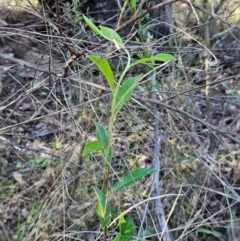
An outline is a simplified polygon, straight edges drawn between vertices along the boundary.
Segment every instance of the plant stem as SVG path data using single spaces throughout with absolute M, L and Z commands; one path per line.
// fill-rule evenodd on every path
M 113 92 L 112 98 L 111 109 L 111 115 L 109 120 L 108 129 L 108 141 L 104 157 L 105 163 L 105 184 L 103 190 L 106 194 L 106 201 L 105 214 L 105 218 L 106 218 L 108 214 L 107 212 L 107 208 L 109 197 L 109 184 L 108 186 L 110 171 L 110 164 L 108 159 L 109 159 L 110 152 L 112 152 L 112 144 L 113 130 L 114 124 L 116 117 L 115 113 L 116 105 L 116 96 L 121 86 L 122 81 L 126 74 L 126 73 L 129 69 L 131 61 L 131 57 L 130 54 L 127 49 L 124 49 L 125 53 L 126 51 L 127 57 L 128 59 L 127 64 L 118 81 L 115 89 Z M 107 236 L 107 228 L 104 228 L 104 240 L 106 240 Z

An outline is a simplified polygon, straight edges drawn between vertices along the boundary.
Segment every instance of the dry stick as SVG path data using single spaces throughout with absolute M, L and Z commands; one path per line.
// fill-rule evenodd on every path
M 119 27 L 121 23 L 124 16 L 125 11 L 128 4 L 128 0 L 126 0 L 122 8 L 121 9 L 121 10 L 117 24 L 117 29 Z
M 39 67 L 38 65 L 35 65 L 23 60 L 12 57 L 8 56 L 10 55 L 0 53 L 0 58 L 7 60 L 7 61 L 21 65 L 21 66 L 29 68 L 39 72 L 45 73 L 49 73 L 55 76 L 57 76 L 56 72 L 52 71 L 49 71 L 49 69 Z M 89 81 L 81 79 L 78 79 L 73 77 L 69 77 L 70 80 L 77 81 L 77 82 L 89 85 L 103 90 L 107 90 L 108 88 L 105 87 L 97 84 L 91 83 Z M 3 71 L 4 73 L 4 70 Z
M 32 87 L 32 88 L 27 90 L 15 99 L 6 105 L 1 107 L 0 106 L 0 111 L 1 111 L 12 105 L 22 98 L 29 95 L 35 91 L 45 86 L 46 82 L 45 79 L 42 84 L 38 86 Z M 91 86 L 92 87 L 97 88 L 101 90 L 110 90 L 103 86 L 89 82 L 89 81 L 81 79 L 76 79 L 72 78 L 69 80 L 72 80 L 79 83 Z M 12 127 L 16 125 L 16 124 L 12 126 L 8 126 L 4 128 L 0 129 L 0 131 L 3 130 L 5 130 Z M 54 82 L 58 81 L 57 80 L 57 79 L 53 81 Z M 30 120 L 28 121 L 32 121 L 34 120 Z
M 138 9 L 137 7 L 136 11 L 133 16 L 134 17 L 138 15 L 140 11 L 143 7 L 143 5 L 148 1 L 146 0 L 142 0 L 138 6 Z M 132 27 L 130 31 L 130 33 L 133 32 L 134 26 L 136 25 L 132 25 Z M 132 38 L 135 34 L 130 37 Z
M 159 180 L 160 164 L 159 156 L 161 143 L 164 139 L 165 137 L 164 133 L 159 135 L 159 118 L 158 105 L 155 103 L 153 103 L 154 130 L 154 142 L 153 155 L 152 159 L 153 167 L 158 171 L 154 174 L 153 187 L 153 192 L 155 197 L 160 196 L 162 191 L 162 187 Z M 155 210 L 159 225 L 158 229 L 161 229 L 157 231 L 160 233 L 161 231 L 161 237 L 163 237 L 163 240 L 168 241 L 172 241 L 165 216 L 163 205 L 161 200 L 160 198 L 154 200 L 155 204 Z M 151 79 L 152 85 L 152 100 L 156 101 L 157 100 L 156 79 L 156 73 L 154 69 Z M 160 236 L 158 240 L 161 240 Z
M 193 88 L 186 90 L 183 91 L 173 95 L 162 100 L 162 102 L 164 102 L 174 98 L 181 95 L 189 93 L 193 91 L 195 91 L 203 88 L 206 87 L 206 84 Z M 211 84 L 208 84 L 212 86 L 217 85 L 228 80 L 230 80 L 234 78 L 235 77 L 235 79 L 239 78 L 240 76 L 240 75 L 235 75 L 237 76 L 230 76 L 225 78 L 221 78 L 220 80 L 216 80 L 216 81 L 209 83 Z
M 0 67 L 0 95 L 1 95 L 3 87 L 2 78 L 3 71 Z
M 63 34 L 61 22 L 61 17 L 60 13 L 59 0 L 55 0 L 56 8 L 57 24 L 58 29 L 59 33 L 60 36 L 63 37 Z M 63 42 L 64 47 L 72 54 L 76 55 L 78 53 L 68 45 L 67 44 Z
M 149 98 L 143 98 L 138 96 L 134 96 L 135 100 L 136 99 L 142 100 L 146 102 L 155 103 L 173 111 L 180 113 L 180 114 L 185 116 L 189 118 L 202 124 L 212 131 L 213 131 L 217 132 L 231 140 L 236 143 L 240 144 L 240 139 L 238 139 L 234 137 L 228 133 L 216 127 L 197 117 L 179 109 L 173 106 L 166 104 L 161 101 L 155 100 L 153 100 Z
M 72 186 L 71 187 L 70 196 L 73 200 L 74 198 L 75 192 L 78 186 L 79 181 L 80 179 L 80 175 L 78 175 L 78 176 L 74 181 Z M 78 162 L 77 164 L 76 162 L 77 166 L 82 166 L 83 160 L 83 144 L 80 144 L 80 149 L 78 155 Z M 78 169 L 74 169 L 72 175 L 73 176 L 77 176 L 77 175 L 79 171 Z
M 4 224 L 0 219 L 0 227 L 2 228 L 3 234 L 5 237 L 7 241 L 11 241 L 11 240 L 6 229 L 5 230 L 5 225 Z
M 178 197 L 180 196 L 184 196 L 184 194 L 162 194 L 161 196 L 153 197 L 148 198 L 141 201 L 135 204 L 130 206 L 130 208 L 128 208 L 128 209 L 124 211 L 119 215 L 113 220 L 112 221 L 108 226 L 108 228 L 112 226 L 113 225 L 117 224 L 116 223 L 119 219 L 119 218 L 124 216 L 132 210 L 136 208 L 142 204 L 143 204 L 150 201 L 161 198 L 176 196 Z
M 165 135 L 163 134 L 161 134 L 156 141 L 153 151 L 153 166 L 157 171 L 154 175 L 154 187 L 153 185 L 154 191 L 153 189 L 155 198 L 156 197 L 161 195 L 162 186 L 161 185 L 159 179 L 160 179 L 159 175 L 160 169 L 160 163 L 159 156 L 160 148 L 161 144 L 165 137 Z M 155 210 L 157 217 L 159 225 L 160 223 L 161 231 L 161 237 L 163 236 L 165 241 L 170 241 L 172 240 L 170 234 L 167 221 L 165 217 L 164 208 L 161 199 L 159 198 L 160 199 L 155 199 Z M 156 120 L 159 118 L 155 117 L 155 121 Z
M 199 160 L 201 160 L 201 164 L 207 165 L 207 163 L 211 163 L 211 159 L 210 161 L 209 158 L 204 155 L 204 153 L 194 151 L 191 147 L 190 149 L 195 153 Z M 223 182 L 221 178 L 220 181 L 223 184 L 221 185 L 228 187 L 232 194 L 233 192 L 238 198 L 239 201 L 240 199 L 239 199 L 240 197 L 239 196 L 231 186 L 232 185 L 228 186 L 226 185 L 228 184 L 224 184 L 228 182 L 226 180 L 223 176 L 222 179 L 223 177 Z M 219 180 L 219 178 L 218 174 L 219 175 L 217 171 L 211 168 L 210 171 L 211 169 L 212 174 L 214 174 Z M 143 107 L 144 106 L 146 105 L 140 103 L 140 102 L 135 99 L 133 99 L 136 103 Z M 141 98 L 144 99 L 144 103 L 146 104 L 146 102 L 145 98 Z M 187 195 L 187 194 L 188 193 L 184 194 Z M 186 144 L 185 141 L 184 143 Z M 149 100 L 148 102 L 150 102 Z
M 58 27 L 60 37 L 61 36 L 63 36 L 62 31 L 61 20 L 60 13 L 59 0 L 55 0 L 56 7 L 56 11 L 57 19 L 56 19 Z
M 231 24 L 228 22 L 224 20 L 220 17 L 214 13 L 212 13 L 197 5 L 191 2 L 191 5 L 188 0 L 179 0 L 182 2 L 190 6 L 192 5 L 195 8 L 205 13 L 213 18 L 213 19 L 221 21 L 221 22 L 226 24 L 228 27 L 232 27 L 231 26 L 236 29 L 240 31 L 240 27 L 236 25 Z
M 142 0 L 138 6 L 138 7 L 135 13 L 134 12 L 134 16 L 138 16 L 137 15 L 140 11 L 141 9 L 142 11 L 143 5 L 149 0 Z
M 206 86 L 205 90 L 206 108 L 207 122 L 210 124 L 212 124 L 212 103 L 210 98 L 211 96 L 211 85 L 210 87 L 211 79 L 211 74 L 210 72 L 211 68 L 208 61 L 210 59 L 210 55 L 208 51 L 204 51 L 206 52 L 205 63 Z M 209 136 L 208 134 L 209 140 L 208 150 L 211 154 L 213 152 L 215 145 L 217 141 L 213 132 L 209 132 Z M 205 33 L 205 45 L 207 49 L 210 49 L 210 43 L 209 28 L 209 24 L 211 24 L 207 21 L 211 19 L 209 17 L 205 18 L 207 19 Z M 207 7 L 207 0 L 203 0 L 205 1 L 204 3 L 206 9 Z
M 37 72 L 37 71 L 47 73 L 56 76 L 56 73 L 52 71 L 49 72 L 49 70 L 41 68 L 28 62 L 15 58 L 9 56 L 5 54 L 1 54 L 0 52 L 0 57 L 11 62 L 15 63 L 34 70 Z M 38 89 L 42 88 L 45 84 L 45 80 L 38 86 L 32 87 L 32 88 L 27 90 L 19 96 L 9 103 L 7 105 L 0 107 L 0 111 L 4 110 L 5 109 L 15 103 L 22 98 L 30 94 Z M 88 85 L 92 87 L 97 88 L 101 90 L 107 90 L 109 89 L 105 87 L 94 83 L 92 83 L 86 80 L 77 78 L 73 78 L 69 77 L 70 80 L 75 81 L 79 83 Z M 5 71 L 0 68 L 0 79 L 1 77 L 1 71 L 3 72 Z M 0 131 L 5 129 L 7 128 L 11 128 L 12 126 L 11 126 L 1 129 L 0 130 Z M 52 82 L 56 82 L 58 80 L 56 79 Z
M 208 50 L 210 49 L 209 25 L 210 20 L 213 18 L 213 19 L 217 19 L 229 25 L 230 24 L 220 18 L 214 13 L 219 10 L 221 5 L 223 4 L 224 0 L 217 6 L 216 11 L 211 13 L 205 10 L 207 7 L 208 2 L 205 0 L 204 5 L 204 9 L 188 1 L 182 0 L 182 2 L 183 2 L 202 11 L 209 16 L 207 19 L 206 27 L 205 31 L 205 35 L 206 55 L 205 64 L 206 84 L 205 92 L 206 100 L 206 104 L 207 122 L 212 125 L 212 114 L 211 93 L 211 79 L 210 70 L 211 64 L 208 60 L 210 59 L 210 54 Z M 217 139 L 213 132 L 209 132 L 209 145 L 208 149 L 210 153 L 213 152 L 217 142 Z
M 52 71 L 49 72 L 49 70 L 44 68 L 39 67 L 36 65 L 34 65 L 26 61 L 11 57 L 9 55 L 0 53 L 0 58 L 2 58 L 13 63 L 16 63 L 23 66 L 24 67 L 25 67 L 41 72 L 45 73 L 49 73 L 55 76 L 56 76 L 56 73 Z
M 208 59 L 210 58 L 210 55 L 208 51 L 206 51 L 205 67 L 206 79 L 206 86 L 205 90 L 206 100 L 206 106 L 207 120 L 209 124 L 212 124 L 212 113 L 211 90 L 211 85 L 210 87 L 211 81 L 211 73 L 210 71 L 211 67 L 208 63 Z M 210 49 L 210 45 L 209 26 L 212 19 L 212 16 L 208 16 L 206 25 L 205 34 L 205 40 L 206 48 L 209 49 Z M 213 152 L 215 148 L 217 143 L 217 139 L 213 132 L 210 132 L 209 135 L 209 144 L 208 149 L 211 154 Z M 215 14 L 219 11 L 220 7 L 222 6 L 225 1 L 226 0 L 222 0 L 216 8 L 214 9 L 213 5 L 212 8 L 212 13 Z M 206 0 L 205 2 L 205 9 L 207 9 L 207 5 L 208 3 Z
M 222 6 L 223 8 L 223 4 L 227 1 L 225 0 L 221 0 L 221 1 L 214 9 L 214 6 L 213 6 L 212 11 L 214 11 L 214 15 L 215 13 L 216 15 L 221 8 Z M 213 2 L 211 3 L 213 4 Z
M 146 10 L 142 13 L 137 15 L 138 16 L 133 16 L 130 20 L 123 24 L 118 28 L 117 27 L 116 32 L 118 32 L 124 29 L 139 19 L 145 16 L 145 15 L 166 5 L 171 4 L 181 0 L 167 0 L 152 7 Z M 89 51 L 94 49 L 106 42 L 108 40 L 103 39 L 103 40 L 96 44 L 90 46 L 86 49 L 76 53 L 69 59 L 68 59 L 63 68 L 61 73 L 58 75 L 61 79 L 62 78 L 66 77 L 68 70 L 68 69 L 72 64 L 73 62 L 83 55 L 84 55 Z

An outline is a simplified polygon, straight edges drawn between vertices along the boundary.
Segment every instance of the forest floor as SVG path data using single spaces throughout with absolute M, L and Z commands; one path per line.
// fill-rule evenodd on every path
M 109 91 L 101 79 L 92 70 L 78 80 L 76 76 L 56 81 L 56 76 L 49 74 L 48 69 L 58 75 L 69 56 L 62 56 L 62 50 L 54 48 L 51 52 L 46 44 L 43 23 L 34 16 L 23 12 L 5 12 L 1 9 L 1 16 L 7 16 L 5 29 L 1 26 L 0 39 L 0 51 L 6 58 L 0 57 L 0 215 L 0 241 L 41 240 L 68 240 L 75 238 L 86 240 L 94 240 L 98 234 L 99 228 L 95 209 L 97 200 L 90 188 L 104 181 L 100 170 L 102 164 L 98 157 L 96 162 L 80 159 L 83 141 L 94 136 L 93 119 L 97 118 L 106 124 L 109 111 L 108 107 Z M 165 193 L 180 193 L 180 189 L 187 198 L 182 203 L 174 204 L 174 200 L 164 199 L 166 214 L 170 211 L 173 204 L 176 205 L 169 222 L 169 226 L 180 228 L 172 235 L 178 238 L 188 223 L 191 234 L 184 240 L 240 240 L 240 144 L 233 139 L 240 141 L 240 55 L 239 42 L 228 36 L 228 41 L 222 40 L 221 47 L 214 46 L 216 56 L 220 61 L 219 66 L 211 69 L 210 82 L 219 82 L 211 86 L 212 124 L 218 129 L 230 134 L 234 138 L 230 139 L 216 132 L 216 143 L 210 154 L 204 152 L 209 144 L 209 129 L 202 123 L 197 123 L 193 120 L 187 121 L 185 117 L 178 113 L 172 114 L 173 110 L 160 109 L 160 116 L 170 130 L 163 144 L 161 154 L 161 177 Z M 131 168 L 137 165 L 142 167 L 151 166 L 151 155 L 153 132 L 151 119 L 153 115 L 145 110 L 151 107 L 151 103 L 145 103 L 146 109 L 139 107 L 135 109 L 136 102 L 130 102 L 117 121 L 115 129 L 115 143 L 116 155 L 112 165 L 118 175 L 124 173 L 126 165 Z M 185 77 L 180 76 L 178 70 L 170 67 L 159 81 L 162 88 L 159 95 L 164 99 L 170 99 L 167 103 L 206 121 L 206 101 L 203 62 L 185 55 Z M 140 200 L 140 195 L 135 194 L 132 199 L 127 196 L 116 197 L 115 204 L 125 208 Z M 143 86 L 138 93 L 143 97 L 149 97 L 149 86 Z M 183 95 L 179 100 L 177 94 L 190 89 L 196 89 Z M 180 81 L 171 82 L 172 71 Z M 74 67 L 77 73 L 79 66 L 84 69 L 84 64 L 80 62 Z M 204 154 L 206 162 L 203 166 L 198 160 L 202 158 Z M 130 213 L 133 217 L 138 212 L 144 215 L 142 210 Z M 146 189 L 149 181 L 147 178 L 143 184 Z M 177 217 L 180 212 L 184 213 L 181 220 Z M 166 52 L 172 52 L 172 48 L 166 48 Z M 181 136 L 180 140 L 174 135 L 177 133 Z M 81 167 L 76 169 L 72 162 Z M 164 123 L 160 131 L 165 131 Z M 195 220 L 194 215 L 201 213 Z M 200 63 L 202 67 L 195 67 Z M 148 227 L 153 234 L 152 227 Z M 82 232 L 91 229 L 89 232 Z

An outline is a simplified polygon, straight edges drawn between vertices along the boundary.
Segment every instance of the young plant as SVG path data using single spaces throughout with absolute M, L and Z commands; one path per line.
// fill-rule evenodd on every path
M 106 79 L 110 88 L 112 96 L 111 101 L 111 115 L 109 118 L 107 131 L 100 123 L 93 120 L 96 130 L 96 141 L 91 141 L 87 142 L 84 148 L 83 153 L 84 156 L 88 155 L 94 152 L 101 152 L 105 166 L 105 183 L 101 190 L 97 187 L 93 187 L 95 193 L 98 199 L 98 205 L 97 212 L 101 227 L 104 233 L 104 239 L 107 240 L 107 234 L 111 221 L 113 220 L 111 207 L 109 201 L 109 196 L 115 192 L 123 189 L 138 181 L 147 175 L 152 174 L 158 170 L 147 168 L 138 168 L 126 174 L 111 188 L 109 186 L 110 167 L 113 155 L 113 149 L 112 145 L 113 131 L 114 124 L 118 114 L 126 103 L 131 97 L 134 89 L 141 77 L 141 75 L 136 76 L 124 79 L 128 70 L 134 66 L 146 63 L 151 63 L 155 61 L 167 62 L 175 59 L 172 55 L 161 53 L 149 58 L 143 58 L 131 63 L 131 57 L 129 51 L 125 48 L 122 40 L 118 33 L 108 27 L 100 26 L 99 28 L 92 23 L 92 21 L 85 16 L 82 17 L 93 32 L 114 44 L 119 51 L 122 50 L 127 54 L 127 63 L 122 73 L 116 82 L 112 69 L 107 60 L 96 55 L 88 55 L 87 57 L 95 63 L 100 71 Z M 130 217 L 124 217 L 124 215 L 119 215 L 117 225 L 119 230 L 119 234 L 113 241 L 132 240 L 132 236 L 136 234 L 136 227 Z

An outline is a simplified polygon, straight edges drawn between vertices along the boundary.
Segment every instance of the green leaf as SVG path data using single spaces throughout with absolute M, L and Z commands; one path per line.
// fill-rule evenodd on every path
M 104 218 L 105 214 L 106 198 L 105 194 L 100 190 L 96 187 L 93 187 L 94 190 L 97 196 L 98 200 L 98 215 L 103 218 Z
M 115 41 L 116 43 L 114 44 L 118 44 L 121 48 L 125 46 L 124 45 L 122 39 L 118 33 L 110 28 L 104 26 L 100 26 L 99 28 L 88 18 L 84 15 L 83 16 L 84 20 L 89 27 L 90 27 L 93 32 L 110 41 L 113 42 Z
M 145 176 L 149 174 L 152 174 L 156 172 L 157 171 L 156 169 L 146 168 L 139 168 L 134 170 L 129 173 L 126 174 L 112 187 L 111 191 L 114 192 L 122 189 L 126 187 L 139 180 Z
M 104 26 L 100 26 L 100 29 L 102 33 L 105 37 L 108 40 L 112 42 L 114 41 L 112 40 L 115 40 L 117 44 L 121 47 L 125 47 L 124 46 L 122 39 L 118 33 L 110 28 Z
M 20 162 L 17 162 L 16 167 L 18 168 L 22 168 L 23 166 L 24 165 Z
M 121 211 L 120 211 L 119 215 L 120 217 L 118 219 L 118 224 L 119 228 L 124 222 L 125 224 L 125 218 Z
M 136 234 L 136 227 L 133 221 L 130 217 L 125 217 L 127 218 L 123 221 L 124 220 L 120 221 L 122 223 L 119 223 L 120 234 L 123 235 L 132 235 Z M 121 218 L 124 216 L 122 215 L 120 218 Z
M 93 187 L 94 190 L 96 195 L 97 195 L 98 201 L 98 207 L 97 211 L 99 219 L 101 223 L 102 228 L 104 228 L 108 226 L 109 225 L 112 218 L 111 208 L 109 203 L 107 203 L 106 197 L 104 193 L 96 187 Z
M 116 241 L 132 241 L 132 238 L 128 235 L 119 235 L 113 240 Z
M 49 163 L 50 161 L 46 159 L 43 159 L 43 163 L 42 161 L 41 166 L 43 168 L 45 168 L 49 166 Z
M 130 99 L 133 92 L 133 90 L 137 81 L 141 76 L 134 76 L 136 77 L 131 77 L 123 82 L 122 86 L 121 86 L 116 94 L 116 102 L 115 100 L 116 105 L 115 112 L 115 116 L 117 115 L 125 103 Z
M 161 53 L 160 53 L 156 55 L 148 58 L 145 58 L 138 60 L 131 64 L 131 68 L 132 67 L 139 64 L 144 63 L 155 61 L 166 62 L 172 61 L 176 58 L 175 57 L 169 54 Z
M 137 0 L 130 0 L 130 4 L 133 9 L 134 7 L 134 10 L 136 10 L 136 6 Z
M 83 16 L 84 20 L 89 27 L 90 27 L 93 32 L 103 37 L 104 37 L 104 36 L 100 29 L 88 18 L 84 15 Z
M 97 139 L 99 143 L 102 148 L 106 149 L 108 142 L 108 136 L 107 132 L 104 127 L 97 122 L 93 120 L 94 124 L 96 128 L 96 131 Z
M 94 141 L 90 141 L 88 142 L 87 142 L 84 148 L 83 152 L 83 156 L 85 156 L 93 152 L 101 151 L 103 154 L 104 148 L 98 143 L 100 142 Z
M 151 57 L 154 61 L 158 61 L 165 62 L 173 61 L 175 58 L 174 56 L 169 54 L 164 53 L 160 53 L 158 54 L 157 54 Z
M 209 229 L 205 228 L 200 228 L 202 229 L 197 230 L 197 232 L 205 234 L 208 234 L 216 237 L 217 238 L 221 239 L 222 235 L 222 234 L 216 231 L 213 231 Z
M 105 77 L 112 91 L 114 88 L 114 76 L 111 68 L 108 61 L 107 60 L 96 55 L 88 55 L 87 57 L 91 59 L 96 64 L 98 68 Z
M 36 165 L 36 163 L 35 159 L 29 159 L 27 162 L 31 165 Z

